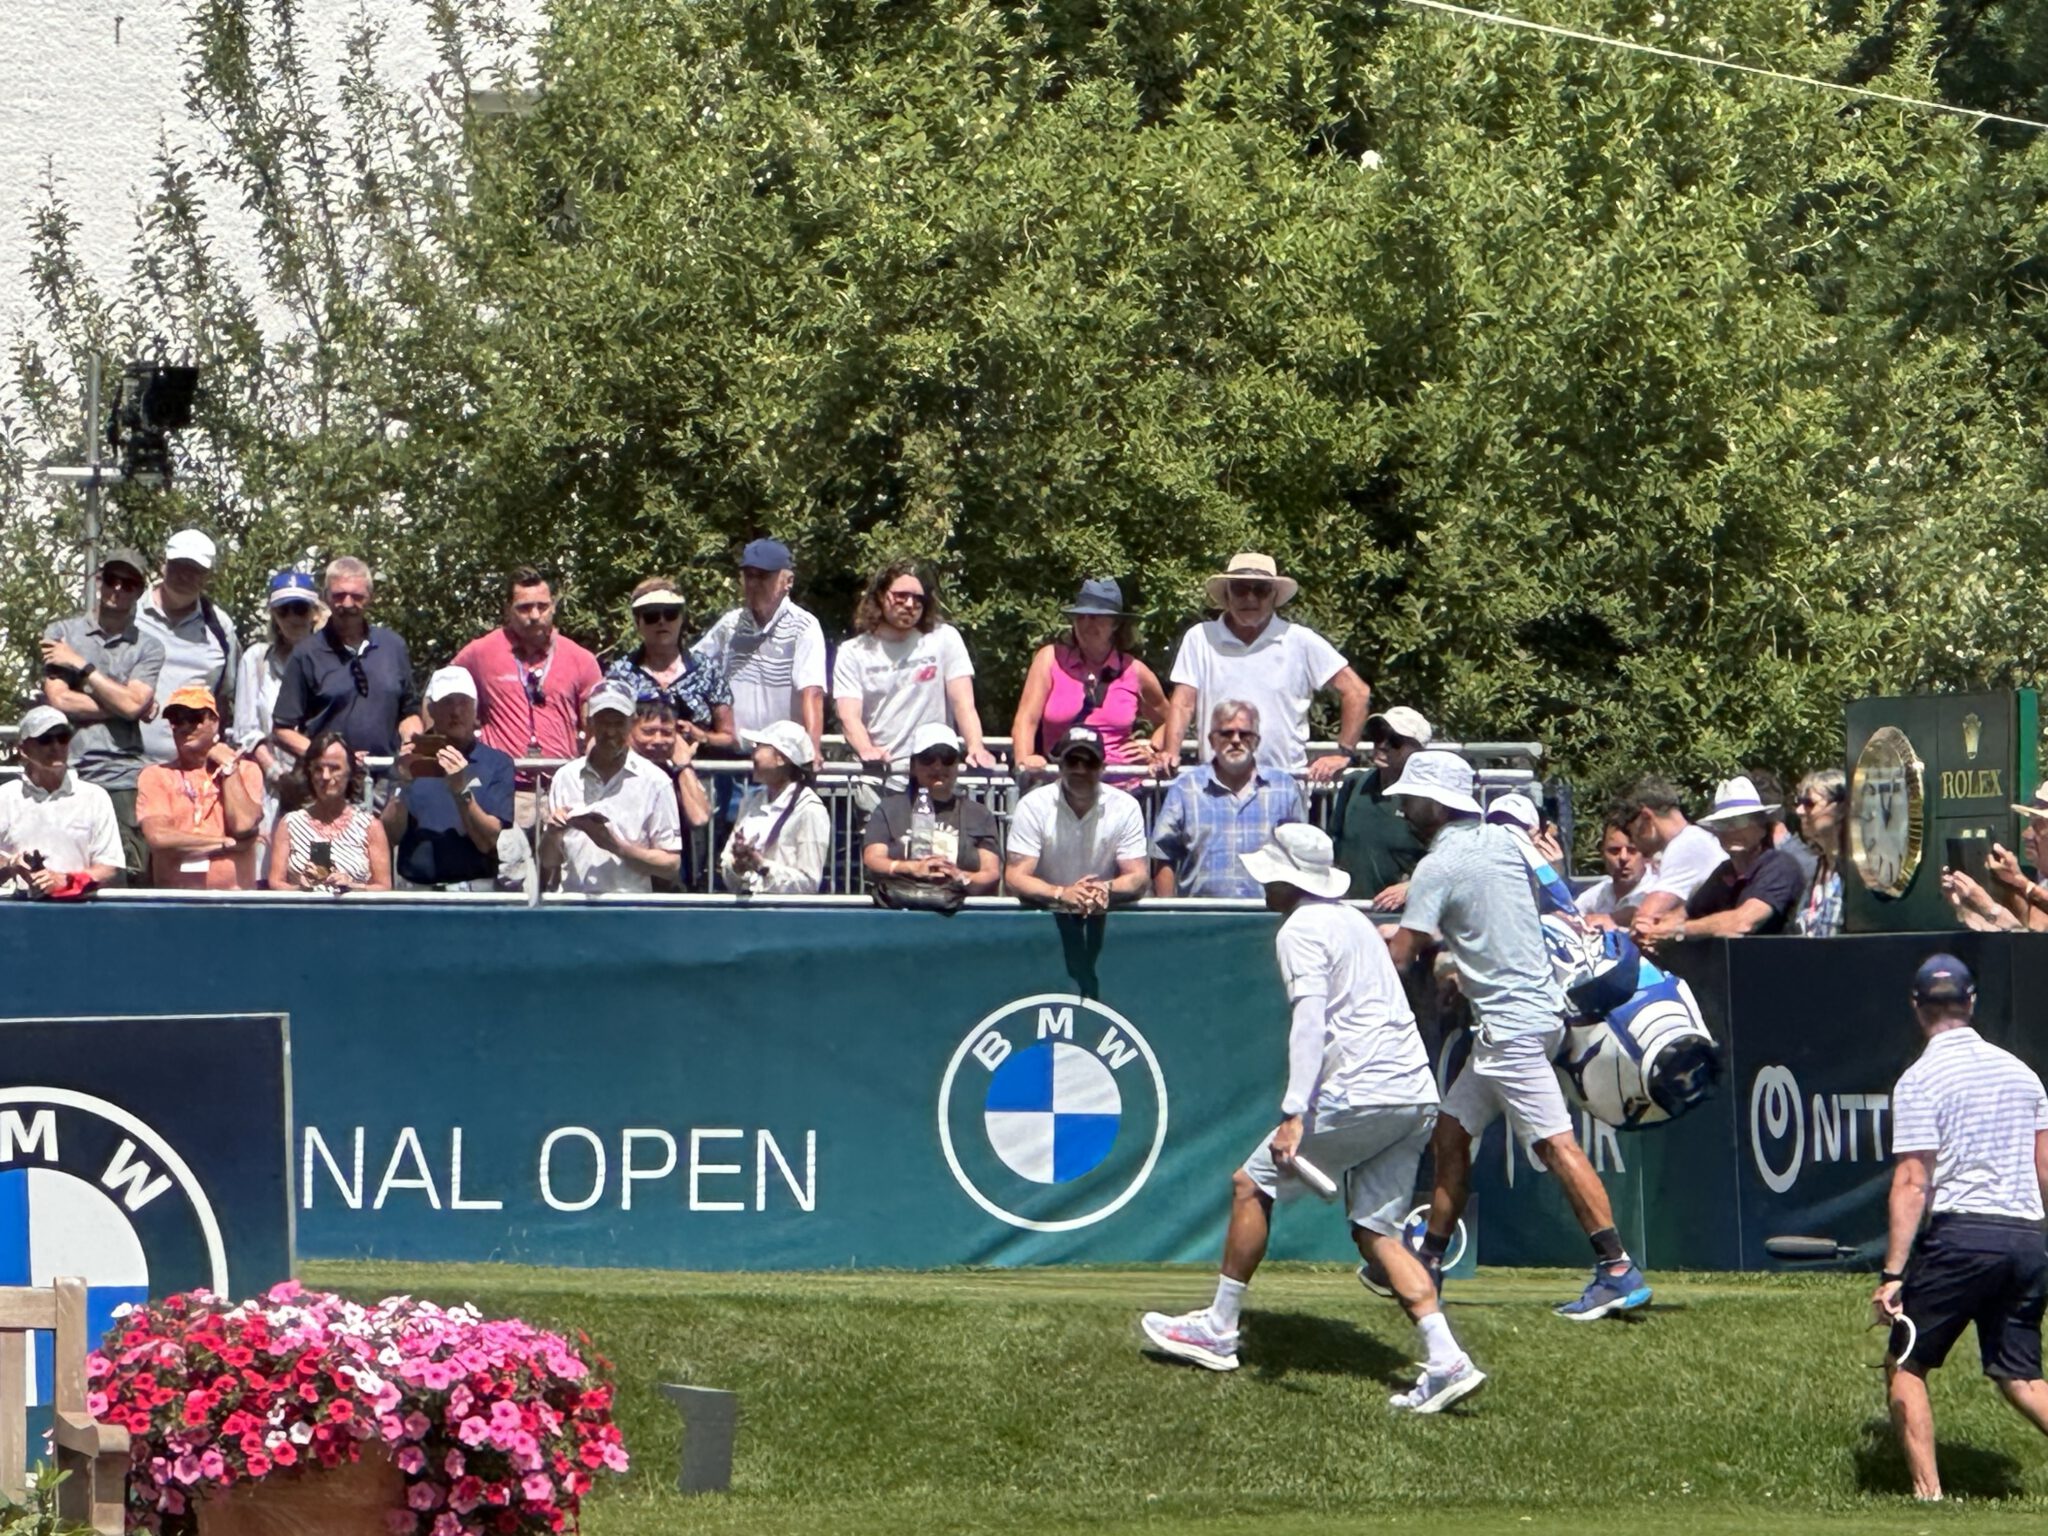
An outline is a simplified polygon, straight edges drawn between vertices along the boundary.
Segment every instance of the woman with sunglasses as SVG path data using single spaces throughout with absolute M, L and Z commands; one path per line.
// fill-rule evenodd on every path
M 267 883 L 271 889 L 321 890 L 336 893 L 352 889 L 391 890 L 390 845 L 381 820 L 361 803 L 361 773 L 344 734 L 330 729 L 314 737 L 298 767 L 305 804 L 281 817 L 271 841 Z
M 288 569 L 275 573 L 268 587 L 269 639 L 245 649 L 238 668 L 232 736 L 263 772 L 265 791 L 263 826 L 266 832 L 274 825 L 279 808 L 280 786 L 289 786 L 297 759 L 273 737 L 275 707 L 286 664 L 296 647 L 318 629 L 327 617 L 314 580 L 308 573 Z
M 1130 653 L 1133 639 L 1129 614 L 1123 610 L 1120 585 L 1112 579 L 1085 580 L 1076 601 L 1063 611 L 1072 620 L 1066 637 L 1038 649 L 1030 664 L 1010 732 L 1019 770 L 1045 770 L 1052 747 L 1074 725 L 1089 725 L 1102 735 L 1110 765 L 1153 765 L 1150 737 L 1133 733 L 1139 719 L 1156 727 L 1165 721 L 1167 704 L 1163 689 L 1152 670 Z
M 1817 864 L 1803 900 L 1793 914 L 1789 932 L 1808 936 L 1831 936 L 1840 932 L 1842 917 L 1842 882 L 1840 864 L 1846 779 L 1841 768 L 1827 768 L 1810 773 L 1798 782 L 1794 800 L 1799 835 L 1817 856 Z
M 685 651 L 681 645 L 684 601 L 669 578 L 658 575 L 642 581 L 632 590 L 631 611 L 639 645 L 610 664 L 605 677 L 623 686 L 636 699 L 663 697 L 674 711 L 677 734 L 700 751 L 716 756 L 738 754 L 738 740 L 734 723 L 731 690 L 719 668 Z

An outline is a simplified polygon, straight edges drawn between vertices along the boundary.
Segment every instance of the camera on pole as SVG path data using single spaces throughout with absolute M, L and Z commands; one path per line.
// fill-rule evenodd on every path
M 154 361 L 135 361 L 125 366 L 106 427 L 107 444 L 119 457 L 122 480 L 169 485 L 172 478 L 169 434 L 190 425 L 199 372 L 195 366 L 165 364 Z

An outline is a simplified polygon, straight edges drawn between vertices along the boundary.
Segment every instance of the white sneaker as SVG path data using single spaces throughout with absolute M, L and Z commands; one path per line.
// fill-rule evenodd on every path
M 1436 1373 L 1425 1368 L 1415 1387 L 1408 1392 L 1389 1396 L 1389 1405 L 1392 1409 L 1420 1414 L 1434 1414 L 1477 1392 L 1488 1378 L 1468 1357 L 1462 1357 L 1456 1366 L 1446 1372 Z
M 1238 1368 L 1238 1333 L 1220 1334 L 1214 1327 L 1207 1309 L 1178 1316 L 1149 1312 L 1141 1316 L 1140 1327 L 1147 1340 L 1159 1351 L 1215 1371 L 1228 1371 Z

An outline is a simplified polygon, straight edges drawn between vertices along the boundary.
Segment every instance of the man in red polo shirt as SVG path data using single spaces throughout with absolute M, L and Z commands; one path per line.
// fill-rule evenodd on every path
M 516 759 L 531 757 L 575 758 L 582 750 L 579 732 L 584 701 L 601 680 L 602 672 L 592 653 L 555 629 L 555 602 L 548 579 L 534 567 L 524 565 L 508 576 L 503 625 L 469 643 L 455 656 L 453 664 L 470 672 L 478 688 L 478 739 Z M 533 826 L 536 802 L 536 774 L 522 770 L 516 778 L 515 825 L 521 829 Z

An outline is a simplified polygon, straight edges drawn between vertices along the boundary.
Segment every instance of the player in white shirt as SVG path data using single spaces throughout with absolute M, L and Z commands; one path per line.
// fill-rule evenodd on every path
M 1249 551 L 1233 557 L 1228 570 L 1209 579 L 1205 595 L 1220 614 L 1184 633 L 1171 670 L 1167 720 L 1154 740 L 1154 749 L 1176 763 L 1190 722 L 1209 719 L 1217 703 L 1233 699 L 1253 703 L 1262 724 L 1259 765 L 1319 781 L 1333 779 L 1350 767 L 1370 709 L 1370 688 L 1327 640 L 1312 630 L 1278 617 L 1277 610 L 1295 596 L 1299 584 L 1278 572 L 1272 557 Z M 1318 690 L 1335 690 L 1341 703 L 1336 753 L 1308 762 L 1308 710 Z
M 1296 1159 L 1336 1182 L 1358 1250 L 1383 1277 L 1420 1329 L 1428 1360 L 1415 1387 L 1388 1399 L 1394 1409 L 1434 1414 L 1478 1390 L 1487 1378 L 1460 1348 L 1444 1318 L 1432 1277 L 1399 1235 L 1439 1103 L 1435 1081 L 1387 946 L 1364 915 L 1343 903 L 1350 875 L 1336 867 L 1328 835 L 1304 823 L 1278 826 L 1270 843 L 1240 859 L 1264 888 L 1267 907 L 1285 915 L 1275 945 L 1292 1013 L 1279 1124 L 1233 1177 L 1233 1202 L 1215 1298 L 1207 1309 L 1178 1316 L 1146 1313 L 1140 1327 L 1155 1349 L 1213 1370 L 1236 1369 L 1241 1302 L 1266 1249 L 1272 1206 L 1310 1188 Z
M 965 761 L 971 768 L 993 769 L 997 762 L 985 747 L 973 687 L 974 669 L 958 630 L 940 621 L 934 589 L 913 561 L 897 561 L 885 566 L 867 586 L 855 621 L 861 632 L 840 646 L 832 672 L 835 710 L 849 748 L 865 763 L 886 762 L 893 786 L 907 781 L 907 742 L 920 725 L 951 724 L 965 742 Z
M 1653 918 L 1674 908 L 1682 908 L 1693 893 L 1729 857 L 1712 831 L 1687 821 L 1678 791 L 1668 780 L 1653 776 L 1642 780 L 1624 802 L 1628 833 L 1649 866 L 1633 893 L 1610 914 L 1617 926 L 1629 926 L 1638 915 Z

